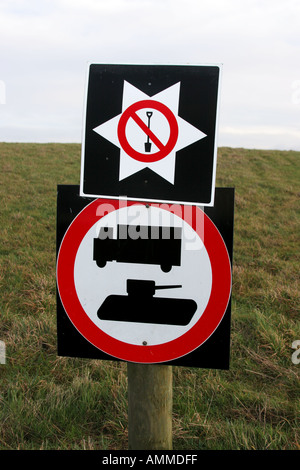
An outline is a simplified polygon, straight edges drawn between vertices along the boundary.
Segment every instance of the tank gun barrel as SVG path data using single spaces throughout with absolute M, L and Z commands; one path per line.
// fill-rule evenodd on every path
M 155 286 L 155 290 L 162 289 L 180 288 L 183 286 L 181 285 L 163 285 L 161 286 Z
M 155 281 L 149 280 L 138 280 L 128 279 L 127 282 L 127 291 L 128 295 L 140 296 L 145 295 L 152 296 L 154 295 L 156 290 L 162 289 L 179 288 L 183 286 L 179 285 L 167 285 L 157 286 L 155 285 Z

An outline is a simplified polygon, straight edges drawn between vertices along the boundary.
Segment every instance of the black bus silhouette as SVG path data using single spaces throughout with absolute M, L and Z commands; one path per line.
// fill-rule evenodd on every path
M 181 262 L 181 227 L 144 226 L 136 225 L 117 225 L 117 238 L 113 238 L 113 227 L 101 227 L 98 238 L 94 238 L 93 253 L 93 259 L 96 263 L 98 267 L 103 268 L 107 262 L 112 261 L 129 263 L 150 264 L 160 265 L 162 271 L 169 272 L 173 266 L 180 266 Z

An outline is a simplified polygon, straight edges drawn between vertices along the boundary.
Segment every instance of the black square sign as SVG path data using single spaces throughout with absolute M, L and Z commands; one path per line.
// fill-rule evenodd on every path
M 119 65 L 90 64 L 88 71 L 82 152 L 80 196 L 107 197 L 120 199 L 154 201 L 212 206 L 214 202 L 217 145 L 216 138 L 220 73 L 222 69 L 219 65 Z
M 184 206 L 131 201 L 124 202 L 116 199 L 90 198 L 79 197 L 79 186 L 59 186 L 57 204 L 57 334 L 59 355 L 142 363 L 150 363 L 209 368 L 225 369 L 229 367 L 230 336 L 231 288 L 234 190 L 230 188 L 216 188 L 215 203 L 213 207 Z

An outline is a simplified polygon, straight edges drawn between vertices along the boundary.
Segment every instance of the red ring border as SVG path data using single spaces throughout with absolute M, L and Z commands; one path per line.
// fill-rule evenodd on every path
M 132 158 L 144 163 L 152 163 L 160 160 L 166 157 L 174 148 L 177 142 L 179 129 L 177 121 L 174 115 L 170 109 L 162 103 L 154 100 L 142 100 L 131 105 L 124 111 L 119 121 L 117 131 L 119 142 L 124 151 Z M 149 155 L 144 154 L 133 149 L 127 139 L 125 130 L 127 123 L 131 116 L 131 114 L 144 107 L 155 109 L 161 112 L 166 118 L 170 127 L 170 136 L 168 141 L 164 148 L 164 149 Z
M 100 329 L 93 323 L 84 310 L 77 295 L 74 280 L 74 268 L 77 252 L 84 237 L 90 228 L 104 216 L 97 215 L 97 208 L 99 204 L 107 204 L 108 212 L 119 209 L 118 200 L 96 199 L 84 208 L 75 218 L 67 230 L 61 243 L 57 259 L 57 285 L 60 298 L 65 311 L 74 326 L 84 338 L 97 348 L 109 355 L 124 361 L 142 363 L 161 363 L 175 360 L 192 352 L 204 343 L 213 333 L 220 323 L 226 311 L 231 293 L 231 265 L 227 249 L 221 234 L 208 216 L 204 212 L 204 228 L 205 240 L 202 239 L 202 234 L 196 231 L 196 216 L 191 223 L 187 221 L 200 237 L 204 243 L 211 262 L 212 274 L 212 285 L 211 294 L 205 310 L 196 324 L 181 336 L 168 342 L 157 345 L 135 345 L 115 339 Z M 134 201 L 127 201 L 127 206 L 135 204 L 147 204 Z M 168 206 L 165 210 L 171 210 Z M 197 206 L 195 210 L 201 210 Z

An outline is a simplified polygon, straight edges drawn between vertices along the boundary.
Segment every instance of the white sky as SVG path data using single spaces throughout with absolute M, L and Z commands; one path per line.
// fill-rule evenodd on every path
M 0 141 L 31 142 L 82 142 L 83 112 L 87 64 L 91 61 L 102 63 L 223 64 L 218 141 L 218 145 L 233 147 L 300 150 L 300 0 L 86 0 L 0 0 Z

